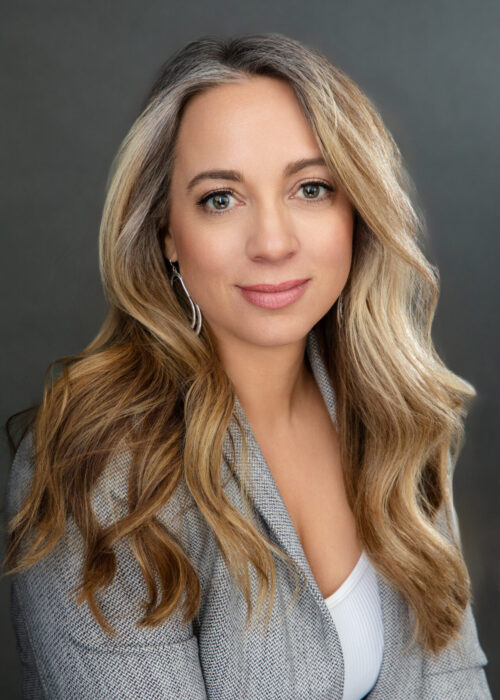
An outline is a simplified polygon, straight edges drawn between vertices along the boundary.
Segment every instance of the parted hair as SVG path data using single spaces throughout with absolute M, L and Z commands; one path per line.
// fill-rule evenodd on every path
M 439 295 L 439 272 L 423 255 L 424 220 L 414 200 L 414 187 L 399 150 L 375 106 L 354 81 L 317 50 L 281 33 L 259 33 L 220 38 L 206 36 L 187 44 L 165 63 L 111 166 L 99 235 L 100 269 L 109 311 L 99 333 L 82 352 L 53 362 L 47 371 L 43 396 L 32 421 L 36 467 L 27 498 L 10 522 L 6 567 L 10 574 L 26 570 L 51 552 L 64 533 L 68 518 L 73 518 L 83 538 L 84 550 L 78 601 L 86 601 L 102 628 L 114 632 L 98 604 L 96 592 L 112 583 L 116 570 L 115 546 L 127 541 L 139 563 L 148 593 L 138 625 L 152 626 L 164 623 L 183 599 L 186 622 L 198 612 L 201 595 L 200 577 L 189 558 L 156 516 L 183 480 L 212 533 L 248 604 L 247 623 L 252 611 L 248 564 L 255 568 L 259 590 L 257 612 L 262 612 L 267 594 L 272 607 L 276 583 L 274 555 L 292 561 L 274 545 L 228 499 L 220 482 L 223 441 L 235 408 L 235 391 L 219 360 L 207 322 L 198 337 L 191 328 L 185 300 L 170 285 L 162 244 L 169 218 L 169 189 L 177 133 L 185 106 L 193 96 L 219 85 L 263 75 L 288 82 L 311 126 L 332 177 L 347 194 L 355 211 L 352 266 L 343 293 L 343 323 L 338 323 L 337 300 L 317 325 L 321 350 L 336 396 L 338 429 L 346 489 L 359 536 L 373 564 L 405 597 L 413 614 L 413 639 L 437 653 L 457 635 L 472 587 L 459 542 L 440 533 L 435 521 L 440 511 L 451 517 L 450 459 L 453 471 L 463 441 L 466 404 L 476 395 L 473 386 L 447 368 L 432 343 L 431 327 Z M 110 460 L 125 445 L 130 454 L 127 514 L 104 527 L 91 506 L 94 486 Z M 242 496 L 248 499 L 243 478 Z

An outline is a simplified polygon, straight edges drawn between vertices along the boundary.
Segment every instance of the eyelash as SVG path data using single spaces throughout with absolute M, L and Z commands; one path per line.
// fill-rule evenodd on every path
M 234 191 L 230 189 L 220 189 L 209 192 L 196 202 L 196 205 L 199 206 L 210 214 L 214 214 L 218 215 L 228 213 L 228 209 L 219 211 L 213 210 L 207 210 L 205 207 L 206 203 L 213 197 L 219 194 L 229 194 L 234 196 Z M 313 203 L 317 203 L 329 198 L 334 191 L 334 188 L 329 184 L 322 181 L 317 180 L 313 181 L 308 181 L 303 183 L 299 186 L 299 190 L 308 185 L 319 185 L 325 188 L 330 193 L 318 199 L 304 200 Z

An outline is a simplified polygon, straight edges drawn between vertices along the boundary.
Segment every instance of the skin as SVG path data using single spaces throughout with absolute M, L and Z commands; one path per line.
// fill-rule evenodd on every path
M 311 165 L 289 176 L 283 173 L 288 163 L 304 158 L 321 158 L 321 152 L 311 128 L 291 87 L 285 81 L 265 76 L 254 76 L 236 83 L 217 86 L 189 100 L 178 131 L 171 185 L 171 206 L 163 251 L 171 261 L 177 261 L 187 289 L 213 332 L 221 362 L 247 415 L 270 429 L 294 428 L 305 405 L 310 405 L 316 385 L 305 363 L 306 334 L 337 300 L 347 280 L 351 266 L 354 211 L 351 204 L 325 165 Z M 264 309 L 251 304 L 235 285 L 272 284 L 300 278 L 312 278 L 301 298 L 282 309 Z M 199 172 L 218 169 L 240 171 L 243 180 L 202 179 L 188 192 L 187 184 Z M 229 188 L 233 191 L 208 200 L 203 207 L 196 203 L 210 191 Z M 318 179 L 335 188 L 331 193 L 324 186 L 305 188 L 300 186 Z

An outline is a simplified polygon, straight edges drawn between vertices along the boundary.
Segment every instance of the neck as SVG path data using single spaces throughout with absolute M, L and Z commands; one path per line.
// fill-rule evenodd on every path
M 265 426 L 267 431 L 286 426 L 291 427 L 314 387 L 314 378 L 306 354 L 307 337 L 286 345 L 274 346 L 265 346 L 251 345 L 233 337 L 229 340 L 218 338 L 216 342 L 218 354 L 225 371 L 232 383 L 239 401 L 247 417 L 253 424 Z

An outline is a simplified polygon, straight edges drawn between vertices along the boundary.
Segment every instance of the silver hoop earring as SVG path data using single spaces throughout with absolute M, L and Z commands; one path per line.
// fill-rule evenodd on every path
M 202 316 L 199 307 L 192 299 L 186 287 L 183 278 L 170 259 L 169 260 L 172 270 L 172 274 L 170 277 L 170 283 L 172 287 L 176 279 L 179 280 L 191 306 L 192 315 L 191 326 L 195 331 L 196 335 L 200 334 L 202 323 Z
M 342 293 L 341 293 L 337 301 L 337 321 L 339 326 L 343 325 L 344 315 L 343 304 Z

